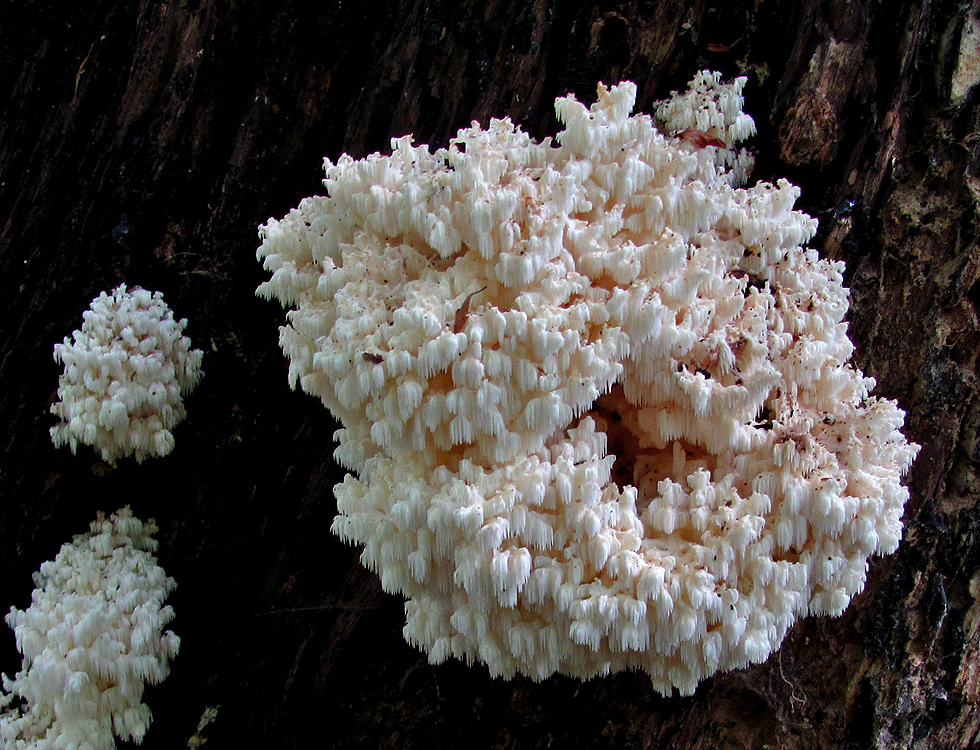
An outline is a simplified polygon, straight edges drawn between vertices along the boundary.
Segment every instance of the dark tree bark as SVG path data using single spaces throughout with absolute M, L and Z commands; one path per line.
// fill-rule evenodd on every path
M 975 9 L 947 0 L 889 3 L 874 0 L 583 2 L 494 0 L 447 2 L 90 2 L 80 6 L 37 0 L 0 9 L 0 292 L 6 311 L 0 323 L 0 594 L 0 605 L 28 606 L 32 572 L 96 516 L 130 503 L 136 515 L 158 519 L 161 563 L 178 581 L 173 628 L 184 640 L 169 680 L 147 693 L 156 718 L 143 747 L 184 747 L 206 707 L 220 705 L 216 721 L 202 732 L 214 747 L 304 747 L 969 748 L 980 732 L 980 542 L 977 369 L 980 260 L 977 245 L 980 152 Z M 708 679 L 692 698 L 660 698 L 642 674 L 626 673 L 583 683 L 559 676 L 543 682 L 490 680 L 484 667 L 452 662 L 435 667 L 402 640 L 403 608 L 328 530 L 335 508 L 331 487 L 344 475 L 332 461 L 334 422 L 315 399 L 289 391 L 276 336 L 282 310 L 253 296 L 264 275 L 254 259 L 257 225 L 321 191 L 320 158 L 385 150 L 390 137 L 412 132 L 418 142 L 442 145 L 470 120 L 508 115 L 536 137 L 554 133 L 553 99 L 568 92 L 592 102 L 597 81 L 635 80 L 642 110 L 705 67 L 749 76 L 746 108 L 758 122 L 756 179 L 789 178 L 804 189 L 800 206 L 821 220 L 821 252 L 846 261 L 857 364 L 908 411 L 907 435 L 924 446 L 910 476 L 905 539 L 896 555 L 873 560 L 867 587 L 841 618 L 806 618 L 767 663 Z M 48 435 L 58 375 L 51 348 L 74 329 L 92 297 L 123 282 L 161 291 L 205 356 L 205 379 L 192 396 L 171 456 L 108 470 L 89 450 L 54 450 Z M 20 662 L 10 633 L 0 635 L 0 668 L 12 675 Z

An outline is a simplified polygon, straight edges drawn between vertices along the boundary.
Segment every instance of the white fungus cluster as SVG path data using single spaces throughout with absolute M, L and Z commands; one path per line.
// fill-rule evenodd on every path
M 654 113 L 663 121 L 667 133 L 678 133 L 693 130 L 718 138 L 727 146 L 739 143 L 756 133 L 755 124 L 752 118 L 742 111 L 743 101 L 742 90 L 747 81 L 745 77 L 735 78 L 730 85 L 722 85 L 720 73 L 701 70 L 695 77 L 684 94 L 673 93 L 671 98 L 659 103 Z M 744 184 L 753 165 L 751 156 L 746 149 L 724 148 L 718 152 L 723 158 L 723 164 L 730 169 L 725 175 L 731 184 Z
M 110 294 L 102 292 L 83 314 L 83 326 L 54 348 L 54 361 L 64 363 L 64 372 L 59 381 L 59 401 L 50 408 L 62 421 L 50 430 L 56 448 L 68 444 L 74 454 L 79 443 L 92 445 L 109 464 L 134 453 L 137 461 L 167 454 L 174 448 L 173 429 L 186 415 L 181 395 L 192 390 L 201 377 L 202 351 L 190 349 L 190 339 L 183 335 L 187 320 L 175 321 L 160 292 L 153 293 L 137 287 L 130 291 L 122 284 Z
M 26 612 L 12 608 L 5 620 L 15 632 L 18 650 L 24 655 L 24 666 L 14 679 L 3 677 L 0 705 L 0 744 L 4 750 L 111 750 L 114 746 L 113 736 L 140 742 L 151 722 L 151 711 L 141 700 L 145 683 L 157 684 L 169 674 L 169 661 L 178 651 L 179 637 L 163 629 L 174 617 L 172 608 L 162 603 L 175 585 L 152 556 L 157 544 L 150 536 L 157 530 L 152 520 L 144 524 L 125 507 L 106 519 L 101 516 L 91 524 L 90 531 L 62 547 L 55 560 L 43 563 L 35 578 L 36 589 Z M 18 696 L 26 705 L 12 706 Z
M 320 398 L 342 424 L 335 456 L 353 472 L 337 488 L 336 535 L 364 546 L 362 562 L 380 575 L 384 589 L 407 596 L 405 636 L 438 663 L 450 657 L 485 663 L 493 675 L 544 677 L 559 672 L 584 678 L 624 669 L 644 669 L 658 691 L 690 694 L 707 675 L 765 660 L 799 616 L 840 613 L 864 586 L 869 556 L 896 550 L 907 491 L 899 482 L 918 449 L 900 434 L 904 416 L 895 403 L 869 396 L 874 383 L 852 366 L 841 266 L 802 246 L 815 232 L 816 220 L 792 209 L 799 190 L 785 181 L 739 189 L 731 168 L 746 169 L 733 145 L 754 128 L 741 109 L 741 80 L 724 86 L 715 74 L 701 74 L 691 90 L 658 106 L 665 133 L 647 115 L 630 116 L 637 90 L 631 82 L 600 90 L 590 110 L 569 96 L 555 102 L 565 130 L 539 144 L 504 119 L 463 129 L 447 150 L 412 146 L 410 137 L 394 139 L 392 155 L 326 162 L 326 196 L 308 198 L 281 220 L 265 224 L 258 256 L 272 276 L 258 291 L 292 308 L 279 341 L 290 362 L 289 382 Z

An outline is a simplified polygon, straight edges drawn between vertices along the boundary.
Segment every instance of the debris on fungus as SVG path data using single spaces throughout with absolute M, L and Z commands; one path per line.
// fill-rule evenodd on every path
M 803 246 L 815 234 L 816 220 L 792 208 L 800 191 L 784 180 L 741 188 L 752 160 L 736 145 L 755 130 L 742 108 L 742 78 L 728 85 L 707 71 L 656 109 L 660 127 L 647 115 L 631 115 L 637 87 L 628 82 L 605 89 L 590 109 L 568 96 L 555 102 L 565 130 L 538 144 L 506 119 L 462 129 L 447 150 L 413 146 L 410 137 L 394 139 L 392 155 L 325 162 L 327 195 L 307 198 L 284 218 L 262 226 L 258 257 L 272 276 L 258 291 L 291 308 L 280 336 L 292 384 L 319 398 L 341 422 L 335 456 L 351 472 L 337 488 L 336 535 L 365 547 L 360 560 L 379 574 L 385 590 L 407 596 L 405 637 L 438 663 L 450 657 L 485 663 L 493 675 L 544 678 L 557 672 L 584 678 L 625 669 L 644 669 L 659 692 L 690 694 L 705 676 L 765 660 L 800 616 L 839 615 L 864 586 L 869 556 L 896 551 L 907 490 L 899 482 L 918 450 L 901 433 L 904 415 L 894 402 L 869 395 L 875 383 L 852 365 L 841 265 Z

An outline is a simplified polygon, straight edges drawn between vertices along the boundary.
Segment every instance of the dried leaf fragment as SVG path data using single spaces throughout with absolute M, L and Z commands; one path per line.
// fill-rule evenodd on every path
M 469 312 L 470 303 L 473 296 L 485 290 L 487 286 L 485 286 L 480 289 L 468 295 L 455 315 L 453 329 L 453 333 L 460 333 L 465 325 Z
M 688 128 L 682 132 L 677 136 L 682 140 L 693 145 L 697 148 L 702 149 L 708 146 L 712 146 L 722 148 L 727 148 L 726 142 L 707 132 L 693 128 Z

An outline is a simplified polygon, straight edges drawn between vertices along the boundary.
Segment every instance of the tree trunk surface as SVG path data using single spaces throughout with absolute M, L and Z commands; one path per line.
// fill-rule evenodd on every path
M 207 707 L 218 707 L 217 718 L 200 733 L 213 747 L 582 748 L 970 748 L 980 743 L 980 540 L 977 369 L 980 260 L 977 245 L 980 53 L 977 9 L 948 0 L 888 3 L 868 0 L 563 2 L 540 0 L 337 2 L 92 2 L 74 5 L 37 0 L 0 9 L 0 295 L 7 311 L 0 323 L 0 582 L 0 607 L 29 605 L 32 573 L 97 515 L 130 504 L 136 516 L 158 520 L 161 564 L 179 583 L 171 599 L 182 646 L 168 679 L 145 694 L 155 716 L 143 748 L 185 748 Z M 336 510 L 332 488 L 346 473 L 332 461 L 334 421 L 317 400 L 289 389 L 277 332 L 284 311 L 253 294 L 265 275 L 255 259 L 258 225 L 322 191 L 321 158 L 386 150 L 392 137 L 414 132 L 416 142 L 444 146 L 460 127 L 507 115 L 538 139 L 557 131 L 553 100 L 568 93 L 594 102 L 596 82 L 636 81 L 640 112 L 705 68 L 748 77 L 746 108 L 758 125 L 754 179 L 788 178 L 803 189 L 798 207 L 819 218 L 821 254 L 846 261 L 855 363 L 907 411 L 906 435 L 923 447 L 910 475 L 904 539 L 896 555 L 873 559 L 866 589 L 841 616 L 802 619 L 766 663 L 707 679 L 692 697 L 660 697 L 640 672 L 582 681 L 560 676 L 543 681 L 490 679 L 485 667 L 452 661 L 435 667 L 402 639 L 403 607 L 328 529 Z M 60 368 L 52 359 L 53 346 L 78 326 L 91 298 L 122 283 L 161 291 L 204 356 L 205 378 L 190 398 L 171 456 L 109 468 L 89 449 L 54 449 L 49 436 Z M 12 633 L 0 627 L 0 669 L 11 676 L 20 667 Z

